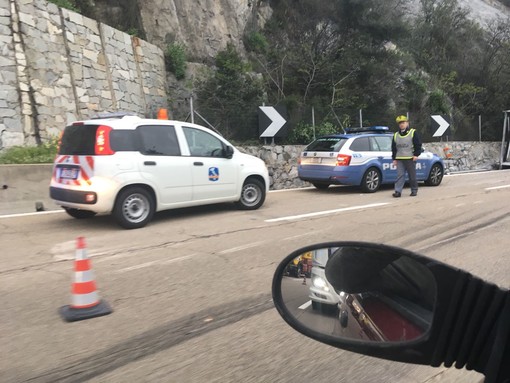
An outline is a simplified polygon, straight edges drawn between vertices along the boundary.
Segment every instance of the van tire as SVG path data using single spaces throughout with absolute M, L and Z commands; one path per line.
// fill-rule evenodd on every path
M 147 223 L 151 221 L 155 211 L 155 204 L 153 196 L 145 189 L 141 187 L 129 187 L 129 188 L 122 190 L 117 197 L 113 211 L 113 215 L 118 224 L 127 229 L 134 229 L 144 227 Z
M 92 211 L 72 208 L 67 208 L 65 207 L 64 209 L 68 215 L 74 218 L 79 219 L 85 219 L 94 217 L 97 213 Z
M 237 202 L 238 207 L 243 210 L 254 210 L 259 208 L 265 202 L 266 192 L 264 183 L 253 177 L 248 177 L 245 181 L 242 188 L 240 198 Z

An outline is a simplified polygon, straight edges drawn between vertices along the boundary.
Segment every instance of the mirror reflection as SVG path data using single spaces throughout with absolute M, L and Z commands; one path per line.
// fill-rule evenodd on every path
M 323 248 L 303 253 L 291 260 L 285 268 L 281 281 L 281 291 L 284 304 L 293 317 L 303 325 L 315 331 L 339 338 L 378 342 L 400 342 L 418 339 L 430 328 L 434 310 L 436 291 L 436 284 L 433 276 L 428 268 L 409 256 L 400 254 L 390 253 L 384 248 L 346 246 L 348 247 Z

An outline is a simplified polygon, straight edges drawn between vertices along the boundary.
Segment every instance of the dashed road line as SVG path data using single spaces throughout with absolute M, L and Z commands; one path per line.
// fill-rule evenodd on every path
M 327 215 L 349 211 L 352 211 L 389 205 L 391 203 L 373 203 L 375 204 L 362 205 L 324 211 L 320 211 L 316 212 L 284 217 L 277 218 L 265 220 L 265 222 L 270 223 L 276 222 L 297 220 L 307 218 L 319 216 L 323 215 Z
M 486 191 L 502 189 L 506 188 L 510 188 L 510 185 L 502 185 L 500 186 L 485 188 Z

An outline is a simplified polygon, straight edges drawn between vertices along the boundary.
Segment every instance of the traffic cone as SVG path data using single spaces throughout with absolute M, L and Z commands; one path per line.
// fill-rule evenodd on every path
M 91 262 L 87 255 L 85 241 L 85 237 L 78 237 L 76 247 L 76 256 L 74 266 L 75 271 L 74 276 L 74 281 L 72 285 L 72 304 L 64 306 L 59 309 L 60 314 L 65 321 L 69 322 L 82 320 L 110 314 L 112 310 L 108 304 L 104 301 L 99 299 L 93 273 L 91 269 Z

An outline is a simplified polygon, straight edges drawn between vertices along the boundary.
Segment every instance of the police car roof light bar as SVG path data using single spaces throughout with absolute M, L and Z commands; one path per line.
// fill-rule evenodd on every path
M 386 133 L 389 131 L 389 127 L 385 126 L 371 126 L 373 127 L 353 128 L 345 128 L 346 133 Z

